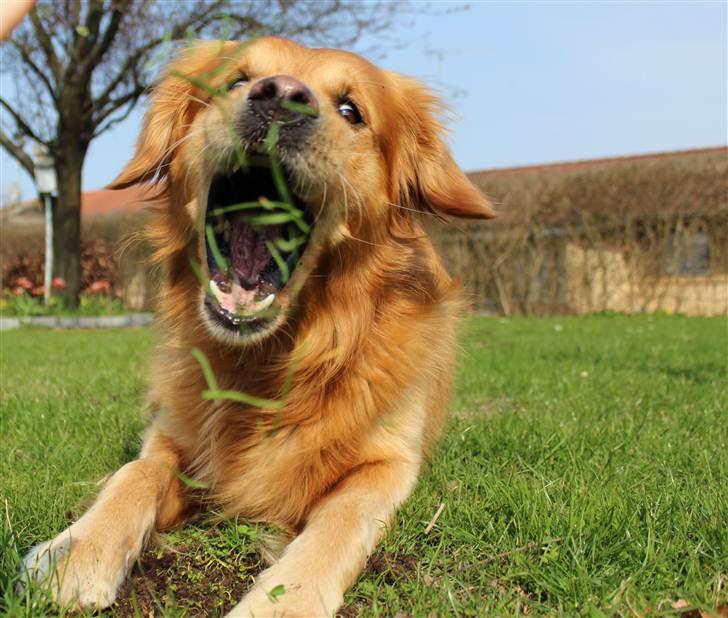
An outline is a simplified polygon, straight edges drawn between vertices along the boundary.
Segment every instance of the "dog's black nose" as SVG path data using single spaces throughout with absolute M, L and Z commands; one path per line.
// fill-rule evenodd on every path
M 262 79 L 252 85 L 248 94 L 249 104 L 253 111 L 267 120 L 280 120 L 285 121 L 298 120 L 318 116 L 319 106 L 317 99 L 307 86 L 295 78 L 285 75 L 278 75 Z

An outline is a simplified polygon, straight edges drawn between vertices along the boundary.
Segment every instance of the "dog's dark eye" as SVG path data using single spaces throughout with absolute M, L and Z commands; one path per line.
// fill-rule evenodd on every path
M 249 77 L 244 74 L 239 76 L 232 81 L 228 85 L 228 91 L 233 90 L 242 86 L 249 82 Z
M 362 116 L 357 107 L 350 99 L 345 99 L 340 101 L 337 108 L 338 113 L 348 122 L 353 125 L 363 124 Z

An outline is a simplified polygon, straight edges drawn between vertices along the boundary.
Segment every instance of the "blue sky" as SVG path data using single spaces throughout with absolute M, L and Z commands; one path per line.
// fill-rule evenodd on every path
M 471 2 L 469 11 L 449 12 L 450 3 L 432 3 L 439 16 L 413 15 L 412 23 L 393 33 L 405 46 L 371 58 L 386 68 L 417 76 L 438 90 L 454 112 L 450 142 L 457 161 L 467 170 L 490 168 L 727 144 L 728 43 L 726 2 Z M 85 189 L 95 189 L 110 181 L 130 158 L 141 120 L 144 104 L 127 121 L 93 142 L 84 169 Z M 20 182 L 24 197 L 33 197 L 32 182 L 3 151 L 0 155 L 0 191 L 4 195 L 12 181 Z M 360 49 L 371 48 L 371 41 L 363 40 Z

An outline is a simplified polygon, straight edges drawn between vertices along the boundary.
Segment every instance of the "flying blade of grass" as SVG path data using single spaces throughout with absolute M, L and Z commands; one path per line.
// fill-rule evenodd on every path
M 288 267 L 285 261 L 278 250 L 272 242 L 266 241 L 265 245 L 268 249 L 281 272 L 282 280 L 284 284 L 289 280 L 290 274 Z
M 240 391 L 210 389 L 202 392 L 202 398 L 206 400 L 228 400 L 243 403 L 257 408 L 279 410 L 284 406 L 284 401 L 274 400 L 256 397 Z
M 279 137 L 280 123 L 274 122 L 270 126 L 263 143 L 266 150 L 270 158 L 271 168 L 271 172 L 276 189 L 282 201 L 295 208 L 289 191 L 286 180 L 281 168 L 277 153 L 277 146 Z
M 257 201 L 253 202 L 243 202 L 224 207 L 216 208 L 209 211 L 209 214 L 216 216 L 227 214 L 233 212 L 256 209 L 261 207 L 261 203 Z
M 193 248 L 191 243 L 188 247 L 188 261 L 193 272 L 198 280 L 205 290 L 207 294 L 211 294 L 212 292 L 210 288 L 210 282 L 205 276 L 202 270 L 201 264 L 197 261 L 193 254 Z
M 303 245 L 307 241 L 306 237 L 301 236 L 299 237 L 295 237 L 288 240 L 281 238 L 277 238 L 272 241 L 276 247 L 281 251 L 284 251 L 290 253 L 294 251 L 297 248 Z
M 202 392 L 202 398 L 206 400 L 231 400 L 262 408 L 280 409 L 285 402 L 256 397 L 243 392 L 220 389 L 211 366 L 208 360 L 202 351 L 198 348 L 194 348 L 190 351 L 200 365 L 206 382 L 209 388 Z
M 187 75 L 178 71 L 172 71 L 170 75 L 189 82 L 192 85 L 205 91 L 209 96 L 214 97 L 219 96 L 225 93 L 225 90 L 219 87 L 215 87 L 211 85 L 204 79 L 191 75 Z
M 272 201 L 262 196 L 259 200 L 262 205 L 271 205 L 277 209 L 284 210 L 291 215 L 293 223 L 303 232 L 307 235 L 310 231 L 310 226 L 303 220 L 303 211 L 294 204 L 277 201 Z
M 277 149 L 278 142 L 280 129 L 280 123 L 274 121 L 270 126 L 263 141 L 263 145 L 266 152 L 269 156 L 275 153 Z
M 313 117 L 317 117 L 319 112 L 312 107 L 306 104 L 300 103 L 293 101 L 286 100 L 284 99 L 281 103 L 281 107 L 287 110 L 299 113 Z
M 294 222 L 298 219 L 293 213 L 283 212 L 279 212 L 277 213 L 272 213 L 268 214 L 244 216 L 245 221 L 255 225 L 271 225 Z
M 216 215 L 223 215 L 233 212 L 256 209 L 261 207 L 266 210 L 274 210 L 277 208 L 283 208 L 288 209 L 288 205 L 284 204 L 281 202 L 272 201 L 262 198 L 260 200 L 252 202 L 243 202 L 211 210 L 209 214 Z
M 299 348 L 295 349 L 292 355 L 290 365 L 283 384 L 281 390 L 280 398 L 283 402 L 287 401 L 288 396 L 292 387 L 294 378 L 299 366 L 308 347 L 308 340 L 305 340 Z M 283 413 L 283 406 L 275 416 L 270 430 L 267 435 L 272 438 L 280 428 L 280 423 Z
M 204 354 L 200 349 L 195 347 L 191 351 L 193 357 L 197 360 L 201 367 L 203 375 L 210 390 L 215 391 L 219 388 L 212 368 L 208 360 Z
M 228 270 L 227 262 L 221 253 L 217 244 L 214 231 L 211 225 L 207 224 L 206 227 L 206 236 L 213 258 L 220 269 L 224 271 Z
M 253 43 L 256 37 L 252 37 L 244 42 L 239 44 L 233 52 L 226 52 L 225 61 L 211 71 L 211 76 L 217 76 L 223 73 L 229 68 L 237 63 L 238 58 L 245 50 L 249 45 Z M 224 30 L 229 27 L 231 27 L 231 21 L 230 16 L 226 14 L 223 18 L 223 36 L 219 37 L 221 43 L 220 50 L 221 52 L 228 37 L 224 36 Z
M 192 478 L 178 470 L 175 470 L 175 474 L 178 479 L 185 485 L 193 489 L 205 489 L 209 487 L 209 484 Z

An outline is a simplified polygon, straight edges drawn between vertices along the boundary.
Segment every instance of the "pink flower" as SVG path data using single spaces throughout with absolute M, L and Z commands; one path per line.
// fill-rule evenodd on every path
M 33 287 L 33 283 L 26 277 L 18 277 L 16 281 L 16 285 L 25 289 L 26 290 L 31 290 Z
M 105 280 L 100 280 L 94 282 L 89 286 L 88 291 L 92 293 L 108 292 L 110 289 L 110 283 Z
M 15 294 L 17 296 L 23 295 L 25 293 L 26 289 L 20 286 L 18 286 L 13 289 L 13 294 Z
M 45 287 L 43 286 L 39 286 L 32 289 L 31 294 L 34 296 L 43 296 L 45 291 Z
M 63 289 L 66 287 L 64 279 L 60 277 L 55 277 L 52 281 L 51 285 L 53 289 Z

